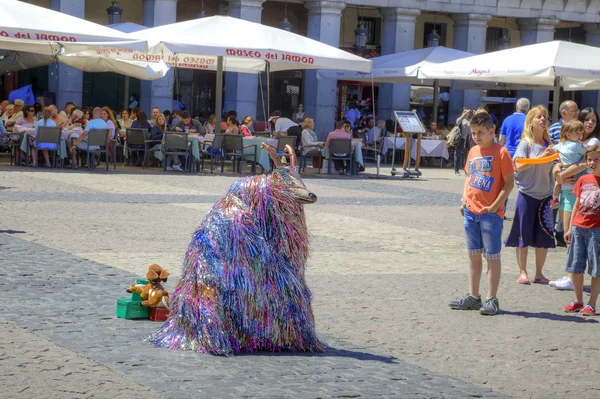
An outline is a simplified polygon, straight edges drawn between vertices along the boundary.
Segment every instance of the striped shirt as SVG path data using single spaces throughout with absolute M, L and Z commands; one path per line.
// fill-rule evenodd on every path
M 558 144 L 558 143 L 560 139 L 560 132 L 562 127 L 564 123 L 562 119 L 559 120 L 559 121 L 551 125 L 549 129 L 549 133 L 550 137 L 554 144 Z

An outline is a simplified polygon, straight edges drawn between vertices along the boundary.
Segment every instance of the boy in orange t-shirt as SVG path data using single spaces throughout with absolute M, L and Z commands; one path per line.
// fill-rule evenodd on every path
M 504 211 L 504 204 L 514 185 L 514 171 L 511 157 L 506 148 L 494 142 L 494 124 L 489 114 L 484 112 L 475 115 L 470 122 L 472 138 L 476 145 L 469 152 L 465 167 L 466 177 L 461 208 L 464 212 L 464 228 L 469 259 L 470 275 L 469 283 L 470 291 L 463 297 L 449 303 L 449 308 L 463 310 L 479 310 L 482 315 L 494 315 L 500 312 L 499 302 L 496 296 L 501 274 L 501 265 L 500 254 L 502 247 L 502 234 Z M 488 295 L 484 304 L 482 302 L 479 290 L 482 271 L 482 254 L 486 258 L 488 267 Z

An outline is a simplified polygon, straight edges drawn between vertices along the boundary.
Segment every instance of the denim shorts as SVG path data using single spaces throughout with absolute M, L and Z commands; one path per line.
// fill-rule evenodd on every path
M 502 247 L 502 239 L 503 219 L 496 213 L 491 213 L 479 215 L 471 212 L 465 208 L 464 211 L 464 228 L 467 248 L 469 255 L 484 254 L 485 259 L 495 260 L 500 259 L 500 254 Z
M 584 274 L 586 269 L 586 261 L 588 265 L 588 273 L 593 277 L 600 278 L 600 228 L 591 229 L 583 228 L 576 226 L 572 226 L 572 237 L 571 244 L 568 250 L 568 255 L 565 269 L 567 273 L 580 274 Z
M 572 189 L 567 189 L 565 190 L 561 190 L 559 196 L 559 210 L 570 212 L 572 212 L 573 209 L 575 204 L 576 198 L 575 194 L 572 193 Z

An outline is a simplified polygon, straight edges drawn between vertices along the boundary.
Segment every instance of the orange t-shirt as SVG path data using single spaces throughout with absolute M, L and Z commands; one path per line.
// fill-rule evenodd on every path
M 465 166 L 465 171 L 468 175 L 468 181 L 466 185 L 466 205 L 468 210 L 476 214 L 480 213 L 482 208 L 492 205 L 502 190 L 505 184 L 503 176 L 514 173 L 514 166 L 510 155 L 507 149 L 499 144 L 496 143 L 488 148 L 482 148 L 478 146 L 474 146 L 469 152 Z M 501 217 L 504 217 L 504 204 L 502 204 L 496 213 Z

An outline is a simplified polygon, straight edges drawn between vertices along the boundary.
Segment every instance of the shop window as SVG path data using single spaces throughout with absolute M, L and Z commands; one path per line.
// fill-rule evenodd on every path
M 364 25 L 364 26 L 367 31 L 367 39 L 366 44 L 376 46 L 380 45 L 380 41 L 381 21 L 379 18 L 365 18 L 361 17 L 360 20 Z
M 502 37 L 503 33 L 503 28 L 489 27 L 488 26 L 486 34 L 486 43 L 485 52 L 492 52 L 498 50 L 498 40 Z

